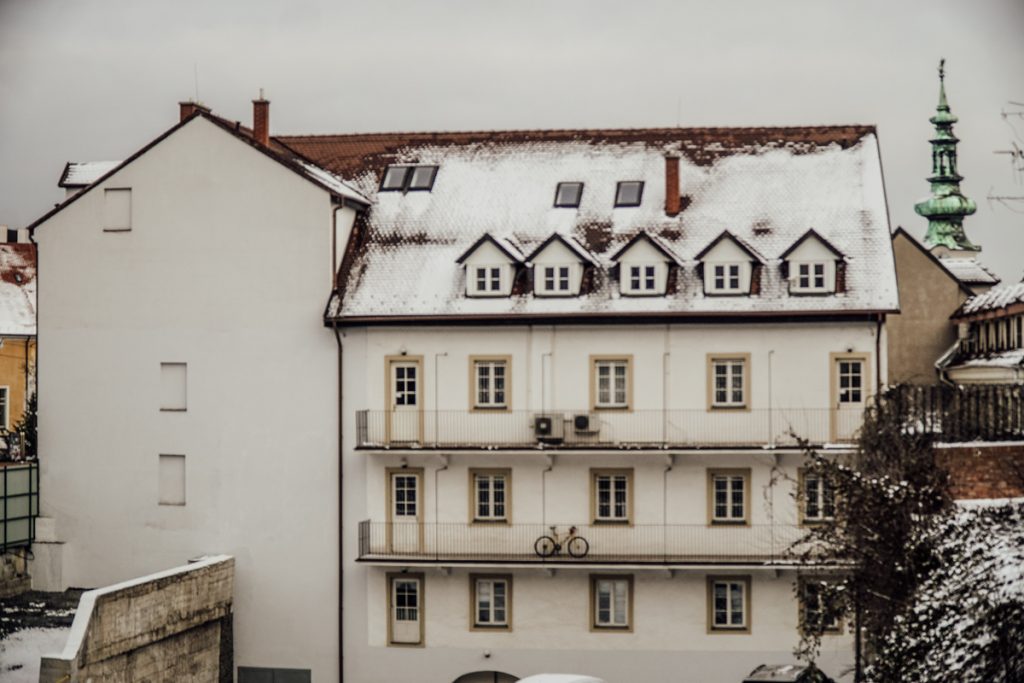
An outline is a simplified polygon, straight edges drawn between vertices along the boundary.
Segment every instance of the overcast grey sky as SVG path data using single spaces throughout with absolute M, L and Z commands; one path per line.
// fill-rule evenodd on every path
M 930 116 L 937 100 L 937 59 L 947 57 L 947 88 L 957 124 L 964 189 L 980 206 L 966 224 L 968 235 L 984 246 L 983 260 L 1006 280 L 1020 280 L 1024 253 L 1024 201 L 1010 207 L 986 201 L 987 194 L 1024 195 L 1007 156 L 992 153 L 1009 147 L 1014 133 L 1000 115 L 1008 101 L 1024 102 L 1024 0 L 775 0 L 771 1 L 691 0 L 612 2 L 603 0 L 376 2 L 289 1 L 0 0 L 0 222 L 20 227 L 34 220 L 62 197 L 55 184 L 66 160 L 121 159 L 177 121 L 177 102 L 195 95 L 197 69 L 199 99 L 222 115 L 249 122 L 252 100 L 262 86 L 271 101 L 271 133 L 308 133 L 413 130 L 872 123 L 878 125 L 892 222 L 921 237 L 927 224 L 911 208 L 928 191 Z M 1024 119 L 1011 120 L 1024 139 Z

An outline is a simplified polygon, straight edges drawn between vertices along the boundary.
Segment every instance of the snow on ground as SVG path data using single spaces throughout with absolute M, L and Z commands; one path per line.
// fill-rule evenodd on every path
M 61 652 L 67 639 L 70 628 L 29 628 L 12 633 L 0 643 L 0 679 L 5 683 L 37 683 L 39 674 L 40 657 Z

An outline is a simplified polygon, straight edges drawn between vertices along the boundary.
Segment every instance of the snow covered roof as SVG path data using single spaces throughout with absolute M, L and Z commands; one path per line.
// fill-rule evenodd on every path
M 764 263 L 765 259 L 749 244 L 741 238 L 727 230 L 725 230 L 694 256 L 694 260 L 700 261 L 719 243 L 724 240 L 729 240 L 735 244 L 750 257 L 752 261 L 759 263 Z M 780 254 L 780 259 L 785 257 Z
M 1004 309 L 1016 304 L 1024 304 L 1024 282 L 994 288 L 966 300 L 952 317 L 964 317 L 980 313 Z
M 812 227 L 778 257 L 781 259 L 787 259 L 790 255 L 795 250 L 808 239 L 815 239 L 826 248 L 841 259 L 843 256 L 842 252 L 819 234 Z
M 495 237 L 486 232 L 464 252 L 455 261 L 460 264 L 464 262 L 481 245 L 486 242 L 492 243 L 512 261 L 519 264 L 525 263 L 527 259 L 520 250 L 507 239 Z
M 532 261 L 553 242 L 557 241 L 564 245 L 572 252 L 578 256 L 582 262 L 589 264 L 596 267 L 600 265 L 590 252 L 578 242 L 574 236 L 557 233 L 553 234 L 534 248 L 532 252 L 528 255 L 527 260 Z
M 645 231 L 641 231 L 608 256 L 609 260 L 614 262 L 620 260 L 623 255 L 634 245 L 639 241 L 643 240 L 649 242 L 656 250 L 660 252 L 672 263 L 678 266 L 682 266 L 683 262 L 659 236 L 650 234 Z
M 1004 351 L 994 352 L 983 355 L 964 357 L 957 357 L 951 360 L 947 367 L 950 369 L 961 368 L 1004 368 L 1015 369 L 1024 366 L 1024 349 L 1014 349 Z
M 81 188 L 90 185 L 120 165 L 122 161 L 90 161 L 86 162 L 67 162 L 57 186 L 63 188 Z
M 975 258 L 947 257 L 939 260 L 959 280 L 967 284 L 985 284 L 994 285 L 999 283 L 1000 279 Z
M 0 244 L 0 337 L 15 335 L 34 336 L 36 332 L 36 253 L 34 244 L 14 243 Z
M 797 314 L 894 311 L 898 306 L 895 272 L 876 136 L 873 127 L 840 127 L 731 129 L 683 129 L 281 136 L 274 139 L 346 179 L 374 203 L 358 226 L 345 258 L 341 294 L 333 297 L 327 309 L 328 318 L 365 319 L 449 316 L 674 315 Z M 516 286 L 510 298 L 469 298 L 457 259 L 485 233 L 510 242 L 526 254 L 555 234 L 577 241 L 597 262 L 579 298 L 534 297 L 529 287 Z M 612 255 L 642 231 L 651 235 L 684 263 L 667 297 L 621 297 L 610 273 Z M 760 293 L 749 297 L 705 297 L 695 255 L 726 230 L 766 260 Z M 778 262 L 781 255 L 812 227 L 848 260 L 845 292 L 818 296 L 790 296 Z M 436 164 L 439 168 L 432 192 L 377 193 L 387 164 Z M 680 191 L 684 208 L 678 216 L 665 215 L 665 155 L 680 153 Z M 552 207 L 551 197 L 559 181 L 581 181 L 586 185 L 579 208 Z M 640 207 L 613 207 L 616 183 L 623 180 L 642 180 L 646 185 Z

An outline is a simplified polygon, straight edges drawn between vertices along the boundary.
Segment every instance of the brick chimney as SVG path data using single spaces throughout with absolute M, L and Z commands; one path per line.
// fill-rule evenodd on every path
M 180 116 L 179 121 L 183 121 L 194 114 L 197 111 L 203 111 L 207 113 L 210 113 L 210 108 L 203 105 L 197 102 L 191 101 L 181 101 L 179 105 Z
M 680 179 L 679 178 L 679 155 L 674 153 L 670 153 L 665 155 L 665 180 L 666 184 L 665 197 L 665 213 L 669 216 L 677 216 L 681 211 Z
M 262 90 L 261 88 L 259 99 L 253 100 L 253 137 L 255 141 L 264 146 L 268 146 L 269 142 L 269 100 L 264 99 Z

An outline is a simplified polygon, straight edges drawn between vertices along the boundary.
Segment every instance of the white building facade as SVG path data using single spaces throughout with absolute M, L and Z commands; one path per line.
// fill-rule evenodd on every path
M 885 379 L 885 315 L 899 308 L 877 143 L 873 128 L 703 129 L 269 137 L 265 109 L 257 102 L 253 132 L 198 110 L 126 162 L 65 169 L 66 202 L 32 226 L 39 249 L 39 399 L 43 510 L 35 573 L 51 587 L 105 585 L 215 552 L 236 557 L 235 652 L 239 680 L 503 682 L 543 671 L 574 671 L 613 681 L 737 681 L 760 664 L 790 662 L 805 620 L 815 618 L 814 585 L 828 573 L 804 573 L 788 553 L 808 527 L 834 513 L 828 486 L 803 476 L 798 437 L 837 453 L 848 452 L 868 398 Z M 848 624 L 827 624 L 821 663 L 836 675 L 853 661 Z
M 737 681 L 761 664 L 791 662 L 805 618 L 814 618 L 814 585 L 828 574 L 802 571 L 789 554 L 810 525 L 833 513 L 831 495 L 824 483 L 804 478 L 798 437 L 840 453 L 849 450 L 866 402 L 885 376 L 884 314 L 898 307 L 876 141 L 870 129 L 738 131 L 635 131 L 499 134 L 492 145 L 456 134 L 366 140 L 379 149 L 349 177 L 375 204 L 355 230 L 326 319 L 342 334 L 345 600 L 345 671 L 350 680 L 506 681 L 545 671 L 573 671 L 613 681 Z M 828 624 L 820 662 L 833 676 L 849 669 L 853 658 L 849 625 Z M 388 178 L 400 168 L 432 168 L 430 188 L 389 187 Z M 315 160 L 327 141 L 302 140 L 296 148 Z

